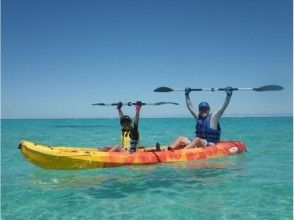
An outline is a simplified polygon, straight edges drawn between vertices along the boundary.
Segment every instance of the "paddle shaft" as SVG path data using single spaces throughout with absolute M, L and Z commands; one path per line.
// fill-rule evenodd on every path
M 222 88 L 198 88 L 188 89 L 191 91 L 256 91 L 260 92 L 269 91 L 276 91 L 283 90 L 283 87 L 278 85 L 267 85 L 256 88 L 234 88 L 230 87 Z M 156 89 L 155 88 L 154 92 L 164 92 L 181 91 L 187 91 L 183 89 L 172 89 L 168 87 L 160 87 Z
M 141 105 L 158 105 L 169 104 L 178 105 L 178 103 L 172 102 L 165 102 L 149 103 L 139 102 L 131 103 L 133 102 L 130 102 L 126 103 L 122 103 L 122 105 L 129 106 L 140 104 Z M 117 106 L 120 104 L 118 103 L 112 103 L 108 104 L 102 103 L 96 103 L 91 105 L 106 106 Z
M 191 91 L 224 91 L 227 89 L 225 88 L 201 88 L 197 89 L 191 89 Z M 247 91 L 254 90 L 254 88 L 233 88 L 230 90 L 235 91 Z M 183 89 L 173 89 L 173 91 L 186 91 Z

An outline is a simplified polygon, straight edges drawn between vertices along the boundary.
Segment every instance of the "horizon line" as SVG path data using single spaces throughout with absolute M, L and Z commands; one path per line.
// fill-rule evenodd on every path
M 35 117 L 37 118 L 0 118 L 2 120 L 59 120 L 72 119 L 76 120 L 81 119 L 118 119 L 118 117 L 68 117 L 54 118 L 56 117 L 48 118 L 41 118 Z M 262 117 L 260 118 L 267 117 L 292 117 L 293 119 L 293 114 L 272 114 L 268 115 L 262 114 L 250 115 L 252 114 L 236 115 L 232 115 L 225 115 L 221 117 L 224 118 L 251 118 Z M 140 117 L 140 119 L 156 119 L 183 118 L 183 119 L 187 118 L 191 118 L 193 117 L 185 116 L 168 116 L 164 117 L 160 116 L 149 116 L 151 117 L 146 116 L 144 117 Z

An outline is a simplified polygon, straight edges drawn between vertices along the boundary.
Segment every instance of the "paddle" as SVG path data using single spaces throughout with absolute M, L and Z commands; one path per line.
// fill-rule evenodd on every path
M 266 85 L 256 88 L 233 88 L 230 90 L 235 91 L 256 91 L 260 92 L 269 91 L 276 91 L 283 90 L 283 87 L 278 85 Z M 181 91 L 186 91 L 183 89 L 172 89 L 168 87 L 159 87 L 154 90 L 154 92 L 164 92 Z M 227 89 L 225 88 L 198 88 L 194 89 L 191 89 L 191 91 L 224 91 Z
M 133 102 L 123 103 L 121 104 L 123 105 L 130 106 L 139 104 L 144 105 L 161 105 L 168 104 L 179 105 L 178 103 L 174 102 L 163 102 L 149 103 L 145 103 L 139 101 L 132 103 Z M 116 106 L 120 104 L 118 103 L 112 103 L 108 104 L 104 103 L 95 103 L 91 105 L 106 106 Z
M 105 106 L 116 106 L 120 104 L 118 103 L 113 103 L 109 104 L 103 103 L 95 103 L 91 105 Z M 133 104 L 130 102 L 128 103 L 122 103 L 122 105 L 125 105 L 130 106 Z

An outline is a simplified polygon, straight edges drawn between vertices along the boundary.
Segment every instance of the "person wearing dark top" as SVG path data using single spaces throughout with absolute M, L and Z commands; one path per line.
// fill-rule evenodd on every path
M 110 149 L 109 152 L 121 152 L 132 151 L 130 152 L 136 151 L 139 141 L 139 133 L 138 129 L 139 115 L 141 107 L 141 105 L 139 101 L 135 106 L 136 113 L 135 118 L 133 123 L 132 120 L 128 115 L 124 115 L 121 109 L 122 105 L 121 101 L 117 107 L 119 114 L 121 128 L 121 132 L 120 139 L 121 142 L 119 146 L 116 146 Z

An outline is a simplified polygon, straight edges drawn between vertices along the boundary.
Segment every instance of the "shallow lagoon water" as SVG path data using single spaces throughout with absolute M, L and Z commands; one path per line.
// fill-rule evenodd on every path
M 2 219 L 292 219 L 292 146 L 292 117 L 269 117 L 267 118 L 222 118 L 222 139 L 232 139 L 244 141 L 248 147 L 248 152 L 238 155 L 210 160 L 185 163 L 164 164 L 145 166 L 131 166 L 107 169 L 101 169 L 74 171 L 62 171 L 48 170 L 37 167 L 26 161 L 17 148 L 20 140 L 25 139 L 41 143 L 56 145 L 83 146 L 105 146 L 118 144 L 119 138 L 119 124 L 117 119 L 40 120 L 2 120 L 1 167 L 2 180 L 1 191 L 1 199 Z M 141 145 L 146 146 L 154 146 L 156 142 L 167 144 L 179 135 L 193 136 L 194 124 L 193 119 L 180 119 L 142 119 L 140 123 Z

